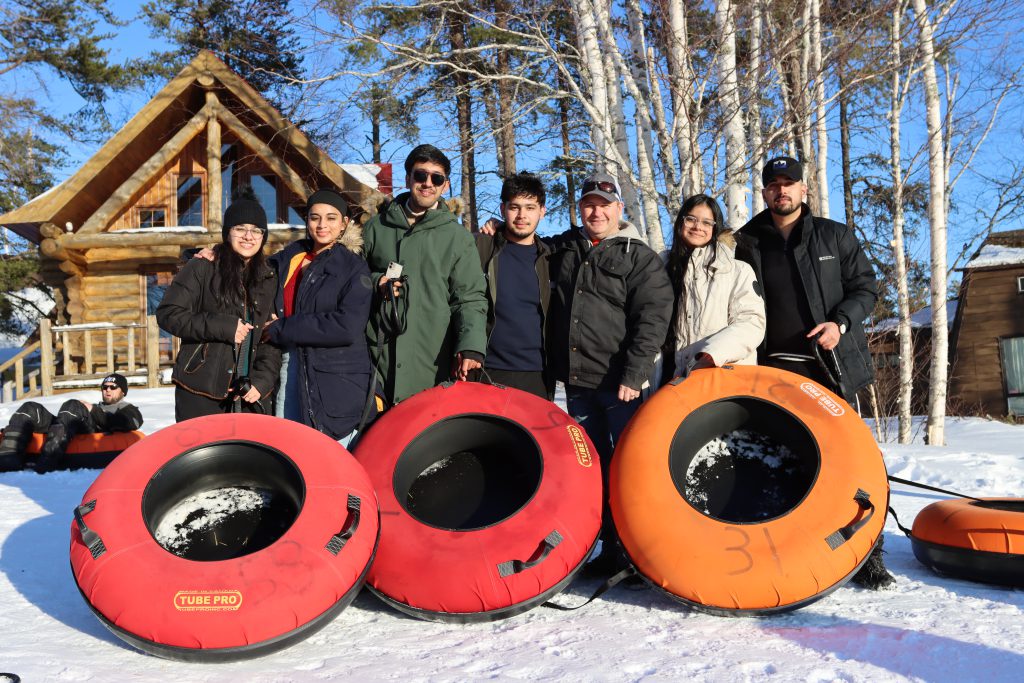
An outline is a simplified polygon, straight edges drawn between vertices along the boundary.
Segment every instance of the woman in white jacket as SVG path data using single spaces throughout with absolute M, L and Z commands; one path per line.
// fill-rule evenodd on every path
M 667 378 L 687 375 L 692 369 L 733 364 L 756 364 L 756 350 L 765 336 L 765 309 L 759 286 L 750 266 L 733 258 L 735 242 L 731 232 L 725 230 L 722 211 L 714 199 L 703 193 L 687 198 L 677 216 L 673 230 L 674 240 L 667 257 L 667 268 L 676 296 L 675 310 L 664 355 L 666 361 L 675 369 L 662 375 Z

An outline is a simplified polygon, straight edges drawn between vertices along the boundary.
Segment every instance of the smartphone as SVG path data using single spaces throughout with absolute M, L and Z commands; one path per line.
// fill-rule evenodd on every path
M 400 278 L 402 274 L 403 268 L 402 264 L 394 262 L 390 262 L 385 273 L 385 278 L 389 280 L 395 280 Z

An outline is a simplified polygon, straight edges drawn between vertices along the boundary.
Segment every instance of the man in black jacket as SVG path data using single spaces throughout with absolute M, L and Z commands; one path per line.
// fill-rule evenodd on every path
M 780 157 L 770 160 L 762 171 L 762 195 L 768 208 L 743 226 L 737 234 L 736 258 L 750 264 L 763 288 L 767 320 L 765 340 L 758 350 L 758 363 L 801 374 L 835 390 L 851 403 L 855 403 L 857 391 L 873 382 L 873 372 L 862 322 L 870 313 L 877 299 L 876 276 L 852 230 L 844 224 L 814 216 L 806 202 L 807 187 L 802 180 L 802 165 L 791 157 Z M 882 564 L 881 542 L 854 581 L 877 588 L 894 581 Z M 811 344 L 816 344 L 826 352 L 834 352 L 838 367 L 827 371 L 817 362 Z
M 491 380 L 549 399 L 553 396 L 554 382 L 547 370 L 544 351 L 546 321 L 549 309 L 550 283 L 548 260 L 551 248 L 534 234 L 545 213 L 546 194 L 542 181 L 534 174 L 522 172 L 505 179 L 501 191 L 501 223 L 490 221 L 490 230 L 476 234 L 475 238 L 487 284 L 488 310 L 487 326 L 488 340 L 484 367 Z
M 565 384 L 568 412 L 587 432 L 599 453 L 607 492 L 607 477 L 615 444 L 625 426 L 640 405 L 640 391 L 649 380 L 656 356 L 666 336 L 675 296 L 661 260 L 647 245 L 634 225 L 621 220 L 624 207 L 616 178 L 599 172 L 583 181 L 579 207 L 584 229 L 571 229 L 550 241 L 553 247 L 549 262 L 552 284 L 547 348 L 552 375 Z M 599 569 L 616 570 L 616 553 L 602 551 Z M 602 537 L 605 550 L 614 537 L 607 509 Z
M 46 433 L 46 439 L 35 464 L 37 472 L 48 472 L 60 466 L 70 439 L 75 435 L 99 432 L 124 432 L 136 430 L 142 425 L 143 419 L 138 408 L 124 400 L 128 387 L 126 378 L 118 373 L 110 373 L 101 382 L 101 403 L 93 404 L 77 399 L 71 399 L 63 403 L 55 416 L 38 403 L 29 401 L 21 405 L 12 417 L 4 432 L 0 448 L 0 471 L 8 471 L 23 468 L 25 463 L 25 449 L 33 433 Z

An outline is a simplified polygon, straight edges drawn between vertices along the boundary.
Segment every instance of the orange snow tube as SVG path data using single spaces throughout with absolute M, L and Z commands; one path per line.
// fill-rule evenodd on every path
M 869 429 L 848 404 L 827 389 L 799 375 L 767 367 L 739 366 L 700 370 L 659 390 L 636 414 L 621 437 L 610 470 L 610 505 L 619 539 L 631 563 L 648 582 L 679 601 L 717 614 L 765 614 L 799 608 L 829 593 L 850 578 L 869 556 L 883 529 L 889 491 L 884 461 Z
M 933 503 L 922 509 L 915 519 L 911 535 L 912 546 L 916 558 L 934 571 L 969 580 L 1011 586 L 1024 587 L 1024 498 L 989 498 L 981 500 L 946 500 Z
M 105 467 L 125 449 L 142 439 L 145 435 L 140 431 L 79 434 L 70 439 L 60 469 L 101 469 Z M 46 435 L 42 433 L 34 433 L 26 448 L 26 455 L 33 458 L 39 454 L 44 443 Z

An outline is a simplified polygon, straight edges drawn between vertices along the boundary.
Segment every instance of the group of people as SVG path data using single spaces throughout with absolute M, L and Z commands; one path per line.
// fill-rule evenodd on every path
M 758 363 L 794 371 L 834 388 L 850 401 L 873 378 L 862 325 L 877 297 L 874 273 L 852 231 L 843 224 L 811 215 L 800 162 L 787 156 L 770 160 L 762 172 L 766 209 L 735 232 L 726 227 L 718 201 L 702 193 L 686 199 L 674 220 L 672 248 L 659 256 L 623 216 L 622 192 L 615 176 L 597 172 L 584 180 L 577 203 L 582 224 L 550 238 L 536 235 L 546 211 L 546 192 L 538 176 L 521 172 L 503 181 L 499 220 L 489 221 L 476 236 L 467 232 L 443 198 L 450 186 L 449 158 L 432 145 L 418 145 L 405 160 L 406 191 L 389 200 L 362 228 L 349 218 L 347 201 L 334 190 L 318 190 L 307 200 L 306 236 L 267 258 L 263 254 L 268 234 L 266 215 L 255 199 L 237 199 L 225 211 L 221 244 L 184 264 L 156 312 L 159 325 L 182 340 L 174 371 L 176 419 L 236 410 L 274 414 L 306 424 L 349 446 L 367 420 L 384 409 L 444 380 L 485 378 L 551 399 L 557 380 L 565 385 L 568 412 L 589 433 L 607 473 L 618 435 L 641 404 L 641 392 L 699 368 Z M 617 562 L 609 528 L 599 564 Z M 874 585 L 891 581 L 878 554 Z M 814 345 L 834 362 L 823 365 Z

